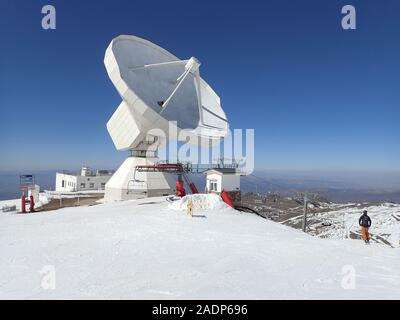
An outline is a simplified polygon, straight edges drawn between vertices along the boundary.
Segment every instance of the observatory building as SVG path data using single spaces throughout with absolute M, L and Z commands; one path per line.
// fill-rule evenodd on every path
M 94 173 L 90 168 L 86 167 L 82 167 L 80 174 L 66 173 L 67 172 L 56 173 L 56 186 L 55 190 L 59 192 L 68 192 L 104 190 L 106 184 L 111 177 L 112 174 L 113 173 L 105 170 L 98 170 Z
M 130 35 L 121 35 L 112 40 L 105 53 L 104 63 L 109 77 L 123 100 L 107 123 L 107 129 L 118 151 L 129 151 L 130 155 L 105 185 L 105 201 L 125 200 L 149 196 L 159 196 L 174 193 L 177 174 L 163 170 L 159 164 L 157 150 L 166 144 L 169 139 L 187 139 L 203 146 L 215 146 L 227 135 L 229 128 L 228 121 L 220 103 L 220 99 L 210 86 L 201 78 L 199 71 L 200 63 L 194 56 L 186 60 L 181 60 L 166 50 L 146 40 Z M 170 132 L 175 132 L 176 136 L 169 136 Z M 183 130 L 185 135 L 179 135 Z

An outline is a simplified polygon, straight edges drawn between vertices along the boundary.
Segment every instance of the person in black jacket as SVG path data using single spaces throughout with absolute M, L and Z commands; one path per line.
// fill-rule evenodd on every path
M 366 209 L 365 211 L 364 209 L 363 214 L 359 219 L 359 224 L 362 228 L 362 239 L 366 242 L 364 243 L 369 244 L 369 239 L 370 239 L 368 230 L 372 223 L 370 218 L 368 215 Z

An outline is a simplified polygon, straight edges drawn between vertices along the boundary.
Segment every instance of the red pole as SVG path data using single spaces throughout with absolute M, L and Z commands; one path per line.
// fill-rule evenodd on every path
M 186 190 L 185 192 L 184 184 L 183 180 L 179 179 L 177 180 L 176 181 L 176 196 L 183 197 L 186 195 Z
M 235 208 L 235 206 L 234 206 L 230 197 L 226 191 L 222 191 L 220 195 L 224 202 L 228 205 L 233 208 Z
M 30 205 L 29 210 L 31 213 L 34 212 L 34 208 L 35 204 L 34 199 L 32 195 L 30 195 Z
M 192 182 L 191 181 L 189 185 L 193 195 L 194 194 L 195 194 L 199 193 L 197 188 L 195 184 Z
M 23 191 L 21 198 L 21 213 L 26 213 L 26 201 L 25 194 Z

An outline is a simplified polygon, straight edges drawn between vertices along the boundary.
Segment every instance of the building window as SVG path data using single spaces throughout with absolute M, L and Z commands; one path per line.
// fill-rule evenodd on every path
M 62 186 L 64 189 L 65 185 L 65 180 L 62 180 L 61 184 L 61 188 Z
M 89 186 L 89 188 L 93 189 L 94 187 L 94 183 L 90 183 Z
M 86 187 L 85 183 L 81 183 L 80 186 L 80 188 L 86 188 Z
M 210 180 L 210 191 L 215 191 L 216 193 L 217 189 L 217 180 Z
M 106 183 L 102 182 L 104 183 L 101 183 L 101 189 L 103 189 L 104 191 Z

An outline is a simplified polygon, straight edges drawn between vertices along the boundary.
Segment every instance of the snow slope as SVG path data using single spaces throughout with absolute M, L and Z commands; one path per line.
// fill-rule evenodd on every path
M 224 206 L 207 210 L 195 209 L 193 219 L 183 210 L 173 210 L 164 198 L 150 198 L 140 200 L 96 205 L 89 207 L 67 208 L 55 211 L 24 215 L 8 213 L 0 215 L 0 298 L 49 299 L 132 299 L 352 299 L 400 299 L 400 250 L 377 244 L 366 246 L 361 241 L 321 239 L 247 213 L 243 214 Z M 42 289 L 43 277 L 43 266 L 55 267 L 55 290 Z M 355 290 L 341 285 L 348 274 L 349 270 L 355 270 Z
M 363 210 L 367 208 L 368 214 L 372 220 L 372 224 L 370 229 L 370 233 L 383 239 L 389 244 L 394 247 L 400 247 L 400 204 L 385 203 L 380 204 L 361 209 L 357 207 L 347 208 L 342 208 L 332 211 L 315 214 L 312 218 L 313 219 L 331 222 L 332 226 L 324 229 L 321 233 L 317 234 L 321 237 L 334 238 L 342 238 L 351 232 L 360 234 L 361 232 L 358 222 L 360 216 Z
M 308 223 L 309 233 L 322 238 L 339 239 L 348 238 L 355 235 L 361 235 L 361 228 L 357 222 L 362 214 L 363 210 L 367 210 L 372 220 L 372 224 L 369 231 L 373 241 L 383 243 L 393 247 L 400 248 L 400 204 L 391 203 L 371 204 L 366 203 L 362 204 L 330 204 L 323 207 L 324 211 L 309 212 L 308 217 Z M 280 222 L 281 223 L 290 226 L 298 226 L 302 224 L 303 215 L 301 214 Z M 301 212 L 302 208 L 298 208 L 296 212 Z

